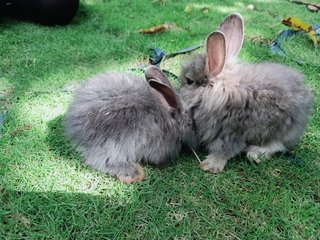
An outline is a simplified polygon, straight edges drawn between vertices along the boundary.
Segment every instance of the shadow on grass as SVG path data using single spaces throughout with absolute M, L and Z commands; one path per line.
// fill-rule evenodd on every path
M 75 146 L 69 141 L 64 132 L 64 128 L 62 124 L 63 119 L 63 115 L 61 115 L 48 122 L 47 126 L 48 128 L 48 133 L 45 140 L 49 147 L 50 151 L 66 160 L 72 159 L 72 161 L 79 158 L 79 161 L 83 161 L 81 156 L 76 150 Z M 153 168 L 159 170 L 172 166 L 176 165 L 179 161 L 179 159 L 173 159 L 167 163 L 159 166 L 153 166 L 149 164 L 141 163 L 144 167 L 148 166 Z M 184 154 L 193 154 L 189 150 L 184 148 L 183 151 Z
M 124 185 L 101 173 L 95 174 L 90 180 L 79 183 L 72 181 L 71 192 L 50 192 L 18 191 L 8 187 L 0 188 L 1 206 L 0 214 L 2 227 L 0 231 L 2 237 L 16 239 L 18 235 L 22 238 L 101 239 L 121 239 L 128 238 L 153 239 L 196 238 L 200 239 L 231 238 L 235 235 L 241 238 L 254 238 L 258 235 L 265 235 L 267 239 L 291 236 L 298 226 L 305 229 L 296 236 L 307 238 L 318 230 L 318 214 L 320 207 L 320 181 L 319 169 L 309 164 L 299 166 L 276 158 L 258 165 L 247 163 L 242 155 L 229 162 L 225 171 L 216 175 L 201 171 L 195 158 L 186 153 L 182 155 L 175 164 L 162 170 L 146 167 L 146 179 L 142 182 L 130 185 Z M 80 159 L 65 137 L 61 123 L 62 114 L 48 123 L 48 134 L 45 140 L 55 154 L 62 156 L 65 161 Z M 83 167 L 84 176 L 89 173 Z M 72 178 L 63 179 L 67 182 Z M 205 157 L 202 151 L 200 157 Z
M 45 192 L 32 192 L 22 191 L 2 190 L 1 194 L 2 200 L 1 212 L 0 213 L 1 219 L 0 221 L 1 225 L 0 236 L 5 239 L 24 239 L 58 239 L 107 239 L 114 238 L 125 235 L 125 231 L 133 231 L 133 229 L 139 225 L 128 226 L 132 221 L 131 217 L 135 214 L 132 210 L 139 211 L 139 202 L 134 202 L 128 203 L 127 199 L 113 196 L 103 195 L 94 195 L 83 193 Z M 124 229 L 125 225 L 129 229 Z M 129 219 L 127 218 L 129 213 Z
M 67 138 L 64 132 L 64 129 L 62 125 L 63 115 L 61 115 L 48 122 L 48 133 L 45 139 L 51 151 L 65 159 L 81 159 L 80 155 L 77 153 L 75 148 L 72 144 Z M 281 164 L 288 165 L 301 170 L 310 171 L 308 161 L 308 159 L 304 159 L 304 155 L 306 155 L 306 153 L 297 154 L 292 151 L 284 153 L 277 153 L 274 157 L 267 161 L 275 162 L 279 162 Z M 191 150 L 185 147 L 183 147 L 181 155 L 178 159 L 173 160 L 166 166 L 160 167 L 160 169 L 170 166 L 172 167 L 183 162 L 181 159 L 185 159 L 188 161 L 198 164 L 198 160 Z M 254 169 L 267 163 L 263 162 L 260 164 L 249 164 L 246 157 L 246 153 L 243 152 L 229 161 L 226 167 L 228 171 L 229 168 L 235 167 L 237 171 L 237 164 L 245 164 L 254 168 Z M 204 147 L 202 147 L 196 151 L 202 161 L 204 160 L 207 154 L 207 152 Z
M 49 147 L 50 151 L 51 151 L 59 156 L 60 156 L 67 160 L 67 159 L 71 159 L 80 158 L 80 155 L 77 153 L 75 148 L 67 138 L 64 132 L 64 128 L 62 124 L 63 116 L 64 115 L 61 115 L 48 122 L 47 126 L 48 128 L 48 133 L 45 139 Z
M 226 172 L 218 176 L 207 174 L 193 168 L 191 161 L 186 161 L 187 168 L 180 163 L 174 168 L 170 167 L 165 171 L 155 171 L 143 182 L 129 186 L 112 182 L 108 184 L 99 182 L 96 188 L 88 189 L 86 193 L 76 192 L 45 192 L 17 191 L 9 189 L 0 189 L 2 203 L 0 214 L 2 227 L 0 231 L 1 237 L 14 239 L 18 236 L 24 239 L 38 238 L 55 239 L 122 239 L 130 237 L 138 239 L 173 239 L 179 237 L 184 238 L 213 239 L 217 237 L 233 239 L 234 233 L 240 238 L 253 238 L 258 235 L 267 235 L 266 239 L 279 236 L 292 236 L 298 226 L 309 231 L 302 230 L 296 235 L 304 238 L 316 233 L 319 224 L 318 217 L 320 198 L 318 189 L 320 185 L 314 177 L 315 170 L 297 175 L 293 169 L 283 172 L 276 171 L 271 173 L 262 168 L 253 167 L 249 172 L 247 164 L 239 164 L 235 172 Z M 265 226 L 262 228 L 256 226 Z

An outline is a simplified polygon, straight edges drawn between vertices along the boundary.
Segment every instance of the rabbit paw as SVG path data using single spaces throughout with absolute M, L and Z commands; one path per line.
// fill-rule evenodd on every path
M 265 148 L 264 147 L 254 146 L 249 146 L 247 150 L 247 157 L 252 164 L 254 162 L 258 164 L 259 163 L 263 160 L 270 158 L 270 155 L 267 153 Z
M 135 182 L 139 182 L 143 180 L 144 178 L 144 172 L 143 168 L 139 165 L 137 165 L 137 170 L 138 174 L 134 176 L 117 176 L 118 179 L 122 182 L 126 184 L 134 183 Z
M 227 160 L 226 159 L 222 159 L 216 158 L 212 156 L 208 156 L 205 160 L 200 163 L 200 166 L 202 170 L 211 172 L 212 173 L 217 173 L 222 172 L 227 162 Z

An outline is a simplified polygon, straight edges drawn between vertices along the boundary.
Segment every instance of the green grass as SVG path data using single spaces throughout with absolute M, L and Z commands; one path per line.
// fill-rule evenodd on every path
M 291 58 L 303 60 L 305 64 L 300 66 L 284 58 L 270 54 L 267 47 L 253 42 L 252 38 L 274 39 L 285 26 L 279 24 L 284 17 L 296 16 L 310 23 L 319 22 L 319 13 L 311 13 L 302 6 L 279 0 L 260 1 L 256 0 L 244 1 L 177 1 L 165 0 L 143 1 L 87 0 L 82 2 L 78 13 L 72 24 L 65 27 L 46 27 L 27 22 L 19 22 L 2 18 L 0 25 L 0 112 L 7 112 L 0 142 L 0 239 L 320 239 L 320 141 L 319 91 L 320 76 L 319 49 L 315 49 L 307 36 L 299 36 L 288 39 L 283 45 Z M 202 43 L 209 32 L 213 30 L 226 15 L 235 11 L 239 12 L 245 17 L 245 43 L 240 55 L 245 61 L 254 62 L 269 60 L 287 64 L 303 72 L 306 77 L 306 83 L 312 87 L 316 101 L 310 124 L 301 142 L 292 152 L 297 158 L 279 155 L 258 165 L 250 164 L 242 155 L 229 162 L 224 172 L 216 175 L 201 171 L 195 158 L 189 154 L 185 154 L 169 167 L 161 170 L 145 165 L 146 178 L 142 183 L 125 185 L 108 176 L 84 166 L 81 159 L 63 136 L 61 119 L 72 96 L 72 91 L 78 83 L 97 73 L 109 70 L 126 70 L 147 63 L 148 47 L 159 47 L 170 52 Z M 153 35 L 140 35 L 136 30 L 160 24 L 167 22 L 173 27 L 166 32 Z M 175 57 L 162 65 L 178 75 L 181 63 L 193 55 Z M 255 5 L 256 11 L 249 11 L 245 6 L 250 3 Z M 183 11 L 188 4 L 192 7 L 192 12 L 188 14 Z M 210 9 L 206 14 L 201 11 L 204 6 Z M 204 158 L 206 153 L 202 152 L 199 157 Z

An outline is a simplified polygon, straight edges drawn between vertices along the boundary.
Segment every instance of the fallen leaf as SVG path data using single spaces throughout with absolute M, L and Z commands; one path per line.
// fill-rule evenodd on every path
M 316 35 L 320 35 L 320 23 L 316 24 L 318 23 L 314 23 L 313 25 L 312 23 L 312 27 L 315 32 Z
M 276 54 L 282 56 L 286 56 L 286 53 L 285 52 L 281 47 L 278 41 L 275 41 L 273 42 L 269 45 L 271 53 L 274 54 Z
M 301 33 L 302 32 L 298 30 L 285 30 L 283 31 L 279 34 L 277 39 L 278 41 L 282 41 L 288 38 L 297 34 Z
M 189 14 L 190 13 L 192 12 L 192 7 L 188 5 L 188 6 L 185 7 L 184 12 Z
M 317 12 L 319 10 L 316 6 L 312 5 L 307 5 L 307 8 L 312 12 Z
M 297 30 L 302 30 L 306 32 L 308 32 L 312 30 L 312 26 L 295 17 L 289 17 L 284 19 L 283 18 L 282 23 L 285 25 Z
M 255 43 L 253 44 L 258 44 L 269 45 L 273 42 L 272 41 L 271 39 L 264 38 L 260 36 L 252 36 L 254 37 L 250 37 L 248 38 L 250 42 Z
M 313 42 L 315 47 L 317 47 L 317 40 L 315 36 L 315 32 L 310 24 L 308 24 L 299 19 L 295 17 L 290 17 L 283 19 L 282 22 L 285 25 L 290 27 L 294 29 L 301 30 L 307 33 Z
M 279 177 L 281 173 L 281 170 L 279 169 L 273 169 L 275 170 L 271 171 L 271 174 L 275 177 Z
M 168 214 L 169 216 L 172 220 L 180 222 L 186 217 L 186 213 L 175 212 L 171 212 Z
M 166 53 L 161 49 L 159 48 L 150 48 L 149 59 L 149 61 L 151 65 L 155 65 L 159 67 L 162 60 Z
M 144 34 L 151 34 L 163 31 L 169 28 L 169 25 L 167 24 L 161 24 L 163 25 L 159 25 L 149 28 L 145 29 L 141 29 L 137 32 Z
M 313 30 L 308 33 L 308 34 L 312 40 L 314 44 L 315 47 L 317 47 L 318 43 L 317 44 L 317 40 L 315 36 L 315 32 Z
M 202 9 L 202 13 L 206 14 L 209 13 L 209 8 L 205 7 L 203 8 Z

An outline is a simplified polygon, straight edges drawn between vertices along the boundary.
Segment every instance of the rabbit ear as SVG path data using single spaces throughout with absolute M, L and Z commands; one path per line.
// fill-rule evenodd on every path
M 238 13 L 233 13 L 225 18 L 223 22 L 221 24 L 219 30 L 225 34 L 226 39 L 227 57 L 230 58 L 237 57 L 242 47 L 244 36 L 244 22 L 242 16 Z
M 172 88 L 172 86 L 171 84 L 164 73 L 157 67 L 153 65 L 149 65 L 145 70 L 145 77 L 147 81 L 151 80 L 152 79 L 158 80 L 160 82 L 167 85 Z
M 148 82 L 152 90 L 152 92 L 158 101 L 164 106 L 169 109 L 172 108 L 176 109 L 180 109 L 180 106 L 178 102 L 177 96 L 175 92 L 172 88 L 165 84 L 157 80 L 153 79 L 152 79 L 148 81 Z
M 207 36 L 206 43 L 206 74 L 215 76 L 221 73 L 222 70 L 225 64 L 226 54 L 226 47 L 225 38 L 224 34 L 220 31 L 214 31 Z

